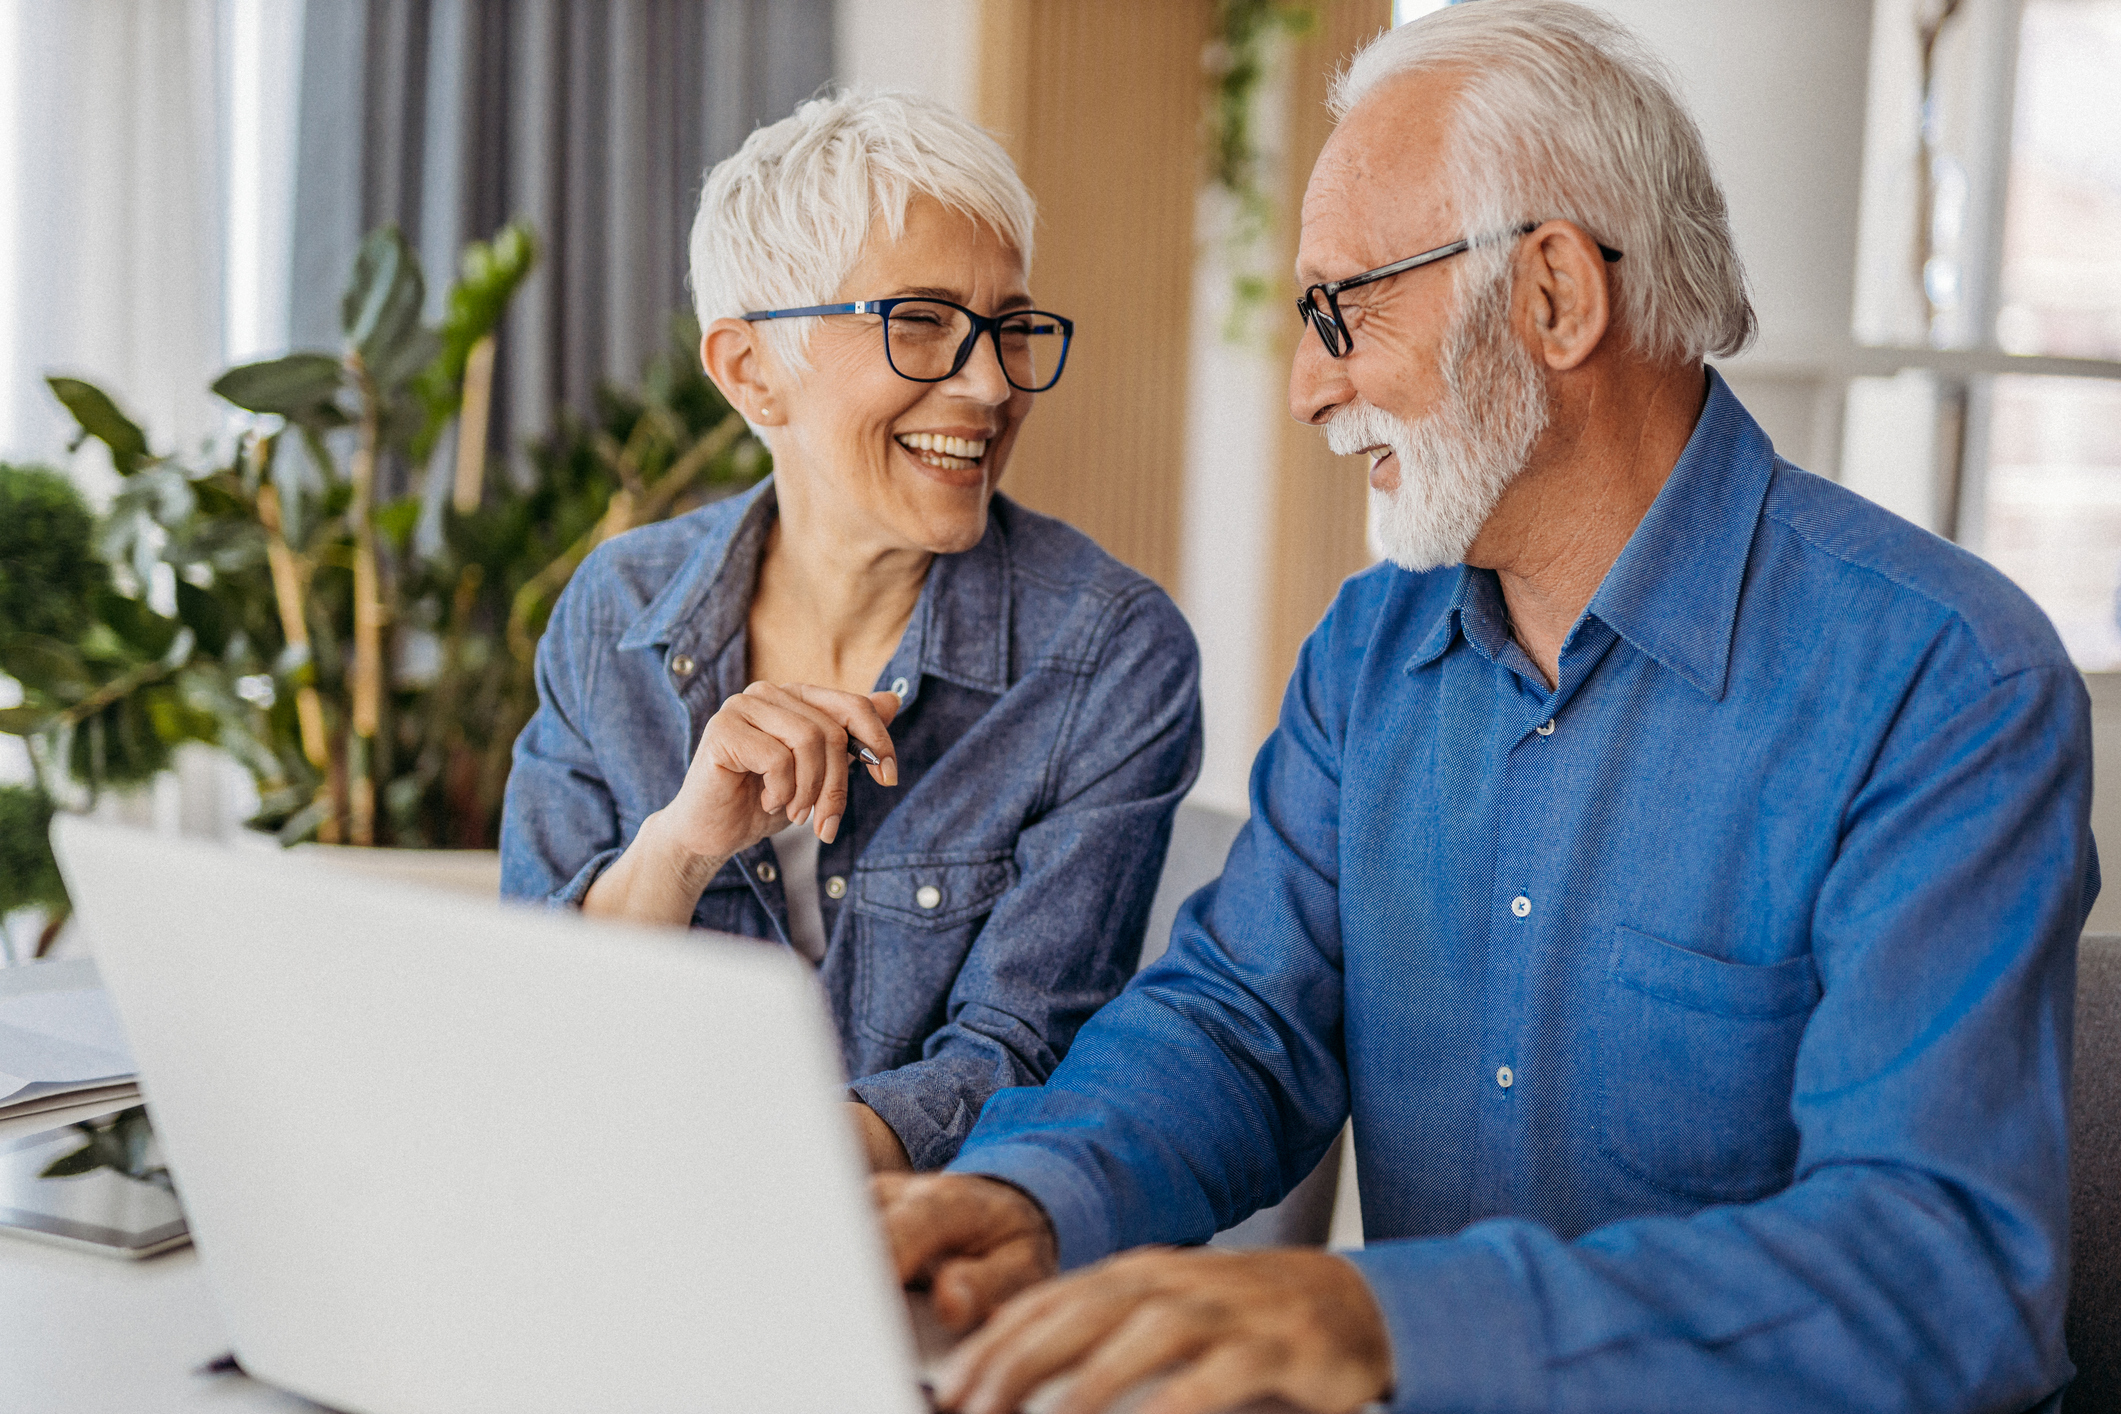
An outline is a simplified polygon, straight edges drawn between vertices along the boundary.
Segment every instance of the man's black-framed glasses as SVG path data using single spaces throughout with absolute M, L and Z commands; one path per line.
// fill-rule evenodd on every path
M 1382 280 L 1462 253 L 1477 245 L 1510 238 L 1502 236 L 1483 238 L 1466 238 L 1336 281 L 1312 284 L 1297 301 L 1298 313 L 1315 330 L 1331 357 L 1345 357 L 1353 342 L 1339 305 L 1339 295 L 1344 291 Z M 1606 263 L 1618 262 L 1623 253 L 1600 243 L 1599 250 Z M 1539 228 L 1537 222 L 1520 225 L 1510 235 L 1519 237 Z
M 750 312 L 741 316 L 748 321 L 851 314 L 880 316 L 888 365 L 902 378 L 927 383 L 946 381 L 964 368 L 982 335 L 990 335 L 1006 380 L 1013 388 L 1034 393 L 1050 390 L 1063 372 L 1073 331 L 1072 320 L 1041 310 L 1016 310 L 988 317 L 950 301 L 927 297 L 898 297 L 788 309 Z

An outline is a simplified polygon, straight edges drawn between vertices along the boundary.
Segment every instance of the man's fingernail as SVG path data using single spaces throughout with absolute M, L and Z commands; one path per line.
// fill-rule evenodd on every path
M 899 775 L 895 756 L 884 760 L 882 764 L 883 784 L 889 787 L 895 787 L 899 782 Z
M 833 843 L 841 820 L 840 816 L 836 815 L 827 819 L 817 833 L 821 841 L 826 844 Z

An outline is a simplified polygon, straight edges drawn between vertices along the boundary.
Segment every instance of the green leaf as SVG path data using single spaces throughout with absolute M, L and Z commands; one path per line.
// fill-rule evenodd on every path
M 29 736 L 40 730 L 58 714 L 51 710 L 22 706 L 0 710 L 0 733 L 17 736 Z
M 93 678 L 81 654 L 70 644 L 33 634 L 14 634 L 0 640 L 0 669 L 23 684 L 26 689 L 60 701 L 76 701 L 94 689 Z
M 196 635 L 198 647 L 206 653 L 215 657 L 222 655 L 228 646 L 230 631 L 227 612 L 215 595 L 180 578 L 176 586 L 176 599 L 179 620 Z
M 130 476 L 152 458 L 146 436 L 140 427 L 123 414 L 107 394 L 86 381 L 69 377 L 53 376 L 46 379 L 48 386 L 77 422 L 83 437 L 95 437 L 109 448 L 113 465 L 121 476 Z
M 418 497 L 406 497 L 394 501 L 376 511 L 373 518 L 376 530 L 402 551 L 408 542 L 421 512 L 421 505 Z
M 40 1171 L 39 1178 L 60 1178 L 77 1176 L 106 1167 L 101 1145 L 92 1139 L 81 1147 L 52 1161 Z
M 324 430 L 346 424 L 347 417 L 335 400 L 343 385 L 344 370 L 339 360 L 320 353 L 297 353 L 273 360 L 237 366 L 226 371 L 212 384 L 212 391 L 240 408 L 257 413 L 278 415 L 303 426 Z
M 425 296 L 424 282 L 416 256 L 394 224 L 373 231 L 364 241 L 357 256 L 352 277 L 342 299 L 342 328 L 349 346 L 357 352 L 373 376 L 418 329 L 419 312 Z

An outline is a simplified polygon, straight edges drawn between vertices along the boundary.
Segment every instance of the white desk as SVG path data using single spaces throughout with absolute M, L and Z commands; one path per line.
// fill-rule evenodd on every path
M 7 1414 L 163 1414 L 178 1411 L 225 1411 L 229 1414 L 318 1414 L 319 1407 L 234 1375 L 197 1375 L 198 1368 L 228 1351 L 228 1342 L 190 1247 L 139 1261 L 78 1252 L 0 1233 L 0 1410 Z M 136 1100 L 53 1111 L 0 1123 L 2 1141 L 124 1108 Z

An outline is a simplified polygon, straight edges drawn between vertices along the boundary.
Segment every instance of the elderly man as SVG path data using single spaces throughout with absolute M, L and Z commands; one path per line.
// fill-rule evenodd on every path
M 997 1093 L 948 1174 L 877 1182 L 901 1270 L 972 1336 L 938 1382 L 944 1407 L 1000 1414 L 1049 1377 L 1073 1370 L 1067 1414 L 1086 1414 L 1156 1371 L 1155 1414 L 1197 1414 L 1270 1393 L 1324 1414 L 1385 1400 L 1399 1410 L 2019 1410 L 2053 1398 L 2072 1373 L 2064 1348 L 2067 1090 L 2076 938 L 2094 895 L 2086 693 L 2047 623 L 2023 595 L 1971 556 L 1786 463 L 1702 357 L 1741 348 L 1753 319 L 1701 139 L 1654 63 L 1611 23 L 1557 0 L 1481 0 L 1387 33 L 1354 60 L 1305 199 L 1298 269 L 1309 326 L 1291 373 L 1291 408 L 1345 452 L 1365 452 L 1389 564 L 1352 579 L 1307 644 L 1252 779 L 1252 815 L 1219 881 L 1186 904 L 1166 957 L 1093 1020 L 1045 1087 Z M 1358 1253 L 1121 1250 L 1201 1240 L 1285 1194 L 1353 1115 L 1368 1246 Z

